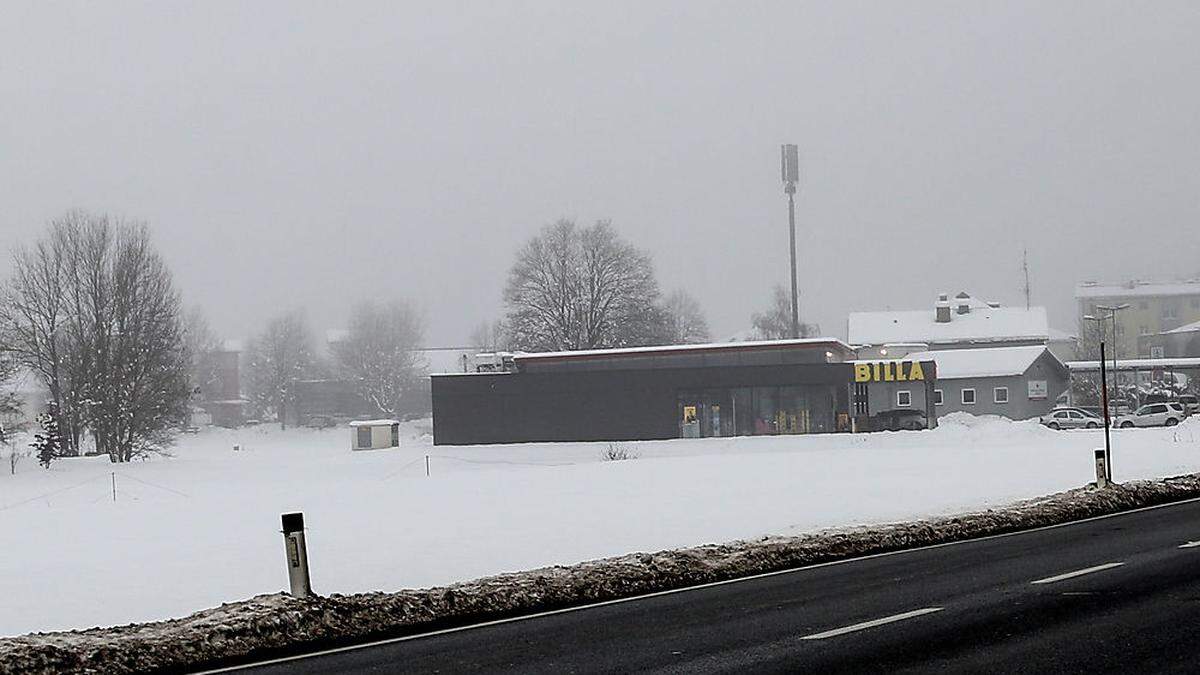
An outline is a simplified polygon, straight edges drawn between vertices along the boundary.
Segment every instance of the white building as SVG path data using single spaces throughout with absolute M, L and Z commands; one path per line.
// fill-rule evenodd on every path
M 848 317 L 848 343 L 860 348 L 858 358 L 897 358 L 907 352 L 922 350 L 1048 345 L 1052 338 L 1045 307 L 1003 307 L 996 303 L 980 301 L 963 292 L 952 298 L 945 294 L 941 295 L 933 307 L 921 310 L 854 312 Z

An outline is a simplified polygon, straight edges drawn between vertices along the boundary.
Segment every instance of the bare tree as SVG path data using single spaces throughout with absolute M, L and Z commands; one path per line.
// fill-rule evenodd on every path
M 360 396 L 382 414 L 397 418 L 401 416 L 405 396 L 414 389 L 426 366 L 419 350 L 423 337 L 423 322 L 419 313 L 410 303 L 397 301 L 384 305 L 368 302 L 358 305 L 351 314 L 346 338 L 337 344 L 333 355 L 340 372 L 354 381 Z
M 220 379 L 220 374 L 215 354 L 221 347 L 221 340 L 211 328 L 203 311 L 198 305 L 188 311 L 184 319 L 184 343 L 190 366 L 189 373 L 189 382 L 193 398 L 198 397 L 202 400 L 210 400 L 210 392 L 217 386 Z
M 509 349 L 508 340 L 505 327 L 502 321 L 497 320 L 492 322 L 483 322 L 476 326 L 469 338 L 469 346 L 481 352 L 495 352 Z
M 776 284 L 772 290 L 772 303 L 769 311 L 753 314 L 752 321 L 756 339 L 765 340 L 787 339 L 792 337 L 791 307 L 790 294 L 782 285 Z M 800 337 L 814 337 L 820 332 L 819 325 L 800 322 Z
M 287 410 L 295 401 L 295 381 L 308 375 L 314 363 L 311 333 L 302 311 L 294 310 L 272 319 L 263 331 L 249 343 L 247 357 L 250 397 L 253 406 L 260 412 L 268 412 L 276 416 L 282 429 L 286 429 Z
M 608 221 L 601 221 L 588 228 L 579 228 L 570 220 L 561 220 L 545 228 L 521 248 L 509 276 L 504 295 L 507 308 L 506 322 L 514 347 L 532 351 L 573 350 L 653 344 L 660 340 L 662 324 L 658 288 L 650 256 L 621 239 Z
M 179 298 L 167 267 L 153 248 L 144 225 L 117 222 L 77 210 L 51 223 L 48 235 L 31 249 L 18 251 L 0 320 L 8 337 L 8 348 L 21 364 L 39 375 L 50 391 L 50 407 L 61 441 L 56 450 L 78 455 L 85 430 L 89 431 L 98 451 L 107 453 L 113 462 L 129 461 L 136 453 L 169 443 L 171 429 L 184 419 L 188 394 L 187 362 L 183 345 Z
M 709 342 L 711 337 L 707 321 L 697 300 L 685 290 L 680 289 L 669 294 L 663 302 L 664 341 L 669 344 L 695 344 Z

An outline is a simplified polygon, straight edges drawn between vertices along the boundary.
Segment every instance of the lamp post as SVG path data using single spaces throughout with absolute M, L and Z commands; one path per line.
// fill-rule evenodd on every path
M 1116 313 L 1129 307 L 1128 303 L 1111 306 L 1103 305 L 1097 305 L 1096 309 L 1099 311 L 1108 312 L 1108 316 L 1112 319 L 1113 331 L 1112 366 L 1114 377 L 1114 385 L 1119 388 L 1119 371 L 1117 366 L 1117 362 L 1119 350 L 1119 341 L 1117 327 Z
M 1105 446 L 1104 451 L 1104 463 L 1107 474 L 1106 478 L 1111 482 L 1111 456 L 1110 423 L 1106 366 L 1104 318 L 1085 314 L 1082 319 L 1096 323 L 1096 328 L 1100 335 L 1099 345 L 1100 351 L 1099 357 L 1101 380 L 1101 400 L 1103 413 Z
M 800 338 L 798 307 L 798 293 L 795 226 L 794 203 L 794 195 L 796 191 L 796 185 L 799 181 L 798 148 L 795 144 L 786 144 L 781 146 L 781 176 L 784 183 L 784 190 L 788 197 L 788 205 L 790 245 L 791 295 L 791 333 L 793 338 Z

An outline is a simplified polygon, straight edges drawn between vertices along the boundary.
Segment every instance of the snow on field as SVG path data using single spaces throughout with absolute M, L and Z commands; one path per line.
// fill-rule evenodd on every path
M 305 511 L 314 588 L 321 593 L 401 589 L 625 553 L 955 513 L 1051 493 L 1084 484 L 1094 478 L 1091 449 L 1103 445 L 1102 431 L 1054 432 L 1032 423 L 955 414 L 934 431 L 621 443 L 637 459 L 603 462 L 604 442 L 434 448 L 429 443 L 428 422 L 406 425 L 401 449 L 350 452 L 350 430 L 213 429 L 181 438 L 172 456 L 117 467 L 104 458 L 64 459 L 46 471 L 24 458 L 15 476 L 0 473 L 0 585 L 0 635 L 161 619 L 286 587 L 279 514 L 291 510 Z M 1117 481 L 1200 472 L 1200 419 L 1175 428 L 1114 431 L 1114 471 Z

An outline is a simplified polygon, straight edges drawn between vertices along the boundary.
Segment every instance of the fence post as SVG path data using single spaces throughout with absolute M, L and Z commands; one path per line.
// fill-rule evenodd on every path
M 312 594 L 307 556 L 302 512 L 281 514 L 281 516 L 291 595 L 297 598 L 305 598 Z

